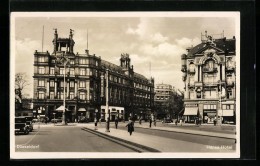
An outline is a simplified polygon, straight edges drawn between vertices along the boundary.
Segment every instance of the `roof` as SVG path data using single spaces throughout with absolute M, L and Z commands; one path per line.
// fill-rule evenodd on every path
M 124 68 L 120 66 L 114 64 L 110 62 L 103 60 L 101 60 L 101 64 L 102 68 L 107 68 L 113 71 L 121 73 Z
M 230 39 L 223 38 L 219 39 L 216 39 L 212 42 L 216 44 L 215 48 L 216 47 L 224 51 L 235 52 L 235 46 L 236 40 L 234 39 Z M 201 43 L 195 46 L 196 47 L 191 48 L 187 55 L 189 57 L 194 56 L 194 54 L 198 52 L 201 49 L 207 46 L 207 44 L 205 43 Z
M 136 73 L 134 73 L 134 78 L 136 78 L 148 80 L 146 77 L 140 74 Z

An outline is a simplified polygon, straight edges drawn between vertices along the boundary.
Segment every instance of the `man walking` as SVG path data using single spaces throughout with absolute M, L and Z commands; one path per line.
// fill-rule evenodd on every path
M 134 128 L 133 121 L 132 120 L 129 120 L 129 123 L 125 126 L 128 127 L 128 131 L 130 134 L 131 137 L 133 130 L 134 132 Z
M 150 125 L 150 129 L 152 124 L 152 119 L 150 117 L 149 121 Z
M 116 117 L 115 120 L 115 126 L 117 130 L 118 122 L 118 117 Z

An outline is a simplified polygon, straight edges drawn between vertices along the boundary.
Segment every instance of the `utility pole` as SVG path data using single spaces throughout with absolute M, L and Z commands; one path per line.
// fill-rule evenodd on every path
M 108 80 L 109 74 L 108 76 L 109 72 L 108 74 L 108 69 L 106 69 L 106 112 L 108 115 L 107 119 L 106 120 L 106 132 L 110 132 L 109 127 L 110 123 L 109 125 L 110 121 L 110 117 L 109 102 L 109 96 L 108 89 L 109 89 L 108 86 L 109 88 L 108 83 L 109 81 Z
M 42 39 L 42 51 L 43 53 L 43 49 L 44 37 L 44 26 L 43 26 Z

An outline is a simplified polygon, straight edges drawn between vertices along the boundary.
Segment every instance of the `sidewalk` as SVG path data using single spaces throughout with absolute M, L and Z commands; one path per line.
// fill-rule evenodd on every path
M 129 141 L 149 147 L 157 150 L 161 152 L 221 152 L 234 152 L 235 148 L 235 143 L 234 146 L 233 144 L 231 149 L 220 149 L 222 150 L 216 149 L 210 149 L 208 145 L 203 145 L 198 143 L 190 142 L 168 138 L 157 136 L 151 135 L 135 132 L 134 131 L 131 137 L 127 131 L 127 130 L 116 129 L 114 128 L 110 128 L 110 132 L 106 132 L 105 124 L 101 124 L 103 125 L 99 125 L 98 130 L 96 130 L 96 132 L 100 132 L 109 136 L 117 137 L 118 138 Z M 84 127 L 94 130 L 94 125 L 89 123 L 84 125 Z

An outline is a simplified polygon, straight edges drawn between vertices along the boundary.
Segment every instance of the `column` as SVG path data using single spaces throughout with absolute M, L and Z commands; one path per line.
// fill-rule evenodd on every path
M 49 99 L 49 79 L 47 79 L 47 82 L 46 87 L 47 85 L 46 90 L 47 88 L 46 93 L 47 99 Z
M 55 78 L 55 89 L 54 94 L 55 92 L 55 100 L 57 97 L 57 80 Z
M 74 92 L 76 98 L 77 96 L 77 89 L 78 89 L 77 85 L 77 81 L 75 79 L 75 85 Z
M 69 98 L 69 92 L 70 94 L 69 87 L 69 78 L 67 81 L 67 98 Z

